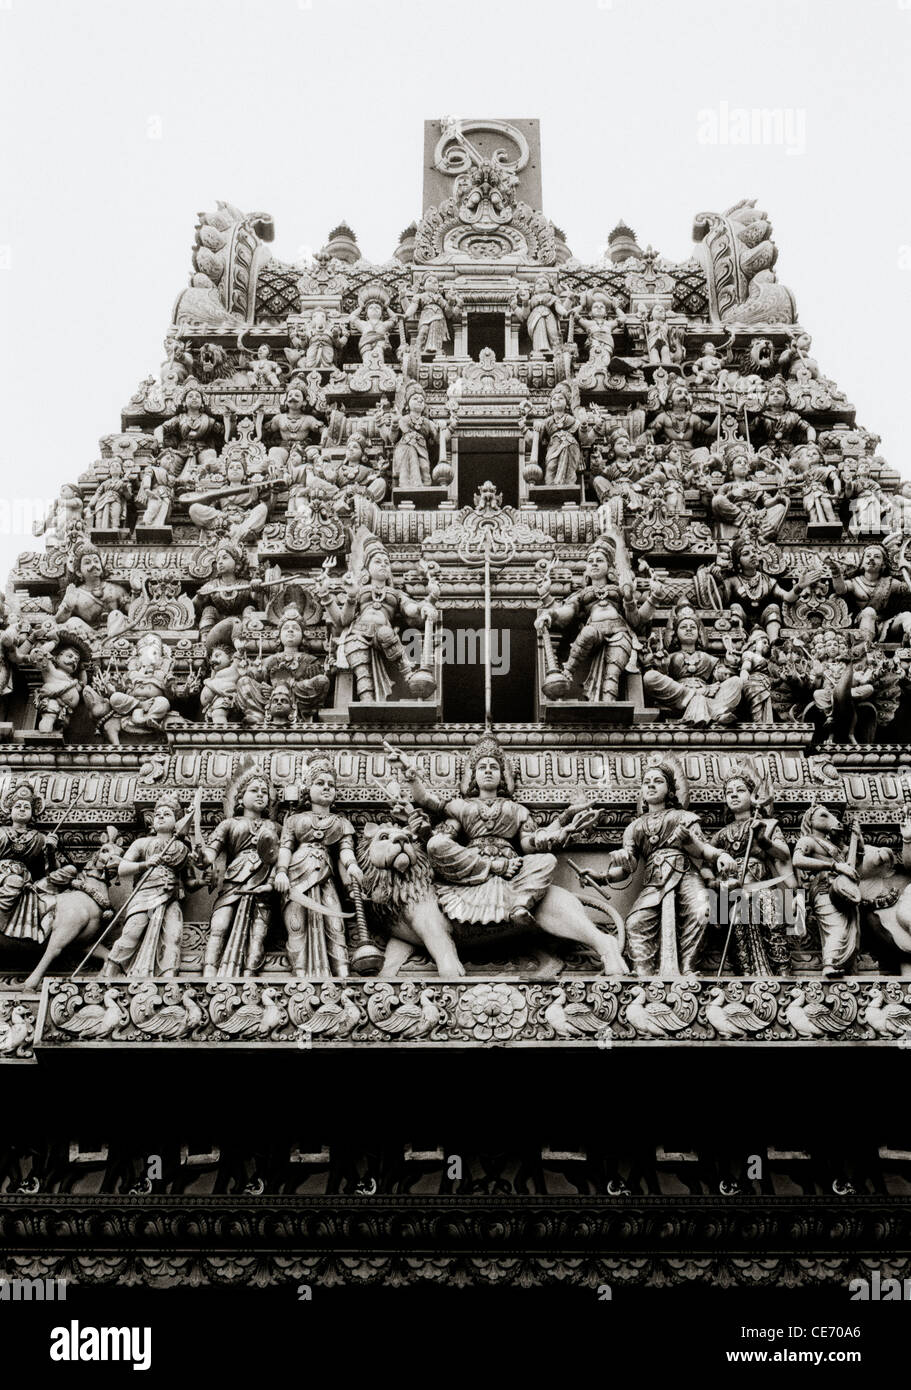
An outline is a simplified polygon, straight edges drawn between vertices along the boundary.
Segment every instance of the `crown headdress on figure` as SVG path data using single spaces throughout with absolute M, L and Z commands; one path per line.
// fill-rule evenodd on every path
M 515 788 L 515 767 L 507 757 L 498 741 L 491 735 L 484 735 L 471 750 L 465 759 L 462 772 L 461 785 L 462 794 L 467 796 L 474 782 L 478 761 L 486 757 L 495 758 L 500 766 L 502 774 L 502 785 L 509 796 L 513 795 Z
M 680 809 L 686 809 L 689 804 L 689 783 L 682 763 L 677 756 L 669 753 L 655 751 L 646 756 L 644 770 L 659 769 L 668 783 L 670 798 Z M 637 813 L 641 814 L 647 809 L 640 793 Z
M 34 815 L 40 814 L 44 805 L 44 799 L 27 778 L 12 778 L 0 797 L 0 808 L 6 817 L 9 817 L 14 802 L 21 799 L 30 801 Z
M 384 310 L 388 310 L 391 302 L 392 296 L 390 292 L 381 282 L 373 281 L 361 287 L 358 293 L 358 306 L 361 311 L 365 310 L 369 303 L 379 303 Z

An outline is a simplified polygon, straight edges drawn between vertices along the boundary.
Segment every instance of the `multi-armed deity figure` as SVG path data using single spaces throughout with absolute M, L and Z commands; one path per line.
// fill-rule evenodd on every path
M 600 958 L 604 974 L 627 973 L 616 939 L 593 925 L 576 896 L 552 882 L 557 863 L 552 851 L 591 828 L 600 817 L 596 807 L 575 804 L 541 827 L 536 826 L 529 809 L 514 799 L 515 772 L 494 737 L 480 739 L 465 759 L 459 796 L 437 793 L 423 783 L 416 764 L 397 751 L 392 756 L 402 769 L 415 804 L 442 819 L 434 828 L 426 849 L 436 876 L 436 894 L 446 918 L 457 927 L 460 940 L 484 941 L 509 924 L 518 927 L 537 927 L 554 936 L 586 945 Z
M 351 822 L 333 809 L 336 799 L 336 774 L 330 759 L 316 756 L 308 764 L 304 778 L 305 807 L 289 815 L 283 825 L 273 886 L 282 898 L 288 953 L 293 973 L 301 978 L 314 979 L 348 976 L 349 969 L 344 914 L 336 881 L 348 888 L 364 881 L 354 853 L 354 830 Z
M 205 951 L 203 973 L 206 978 L 248 976 L 256 974 L 263 964 L 266 938 L 272 918 L 273 883 L 282 827 L 268 815 L 273 793 L 267 777 L 257 767 L 243 764 L 226 792 L 223 805 L 224 816 L 208 840 L 204 855 L 218 878 Z
M 835 594 L 844 595 L 855 614 L 858 631 L 871 642 L 879 640 L 908 642 L 911 638 L 911 579 L 905 569 L 901 580 L 893 574 L 888 551 L 882 545 L 874 544 L 865 548 L 858 566 L 846 576 L 839 562 L 833 559 L 828 562 Z
M 138 637 L 125 668 L 120 672 L 97 672 L 91 686 L 86 686 L 84 694 L 85 702 L 110 744 L 119 745 L 121 732 L 159 736 L 170 713 L 173 693 L 172 673 L 173 659 L 158 633 L 147 632 Z
M 203 470 L 214 465 L 219 447 L 224 437 L 224 429 L 218 418 L 206 410 L 205 398 L 197 386 L 189 383 L 184 389 L 176 415 L 163 422 L 159 429 L 162 443 L 172 448 L 184 461 L 184 476 L 191 477 L 197 468 Z
M 363 287 L 358 297 L 358 310 L 349 315 L 349 323 L 358 336 L 358 349 L 363 365 L 379 367 L 383 365 L 386 353 L 391 347 L 389 335 L 396 325 L 395 317 L 387 316 L 390 300 L 389 293 L 379 282 Z
M 567 698 L 576 683 L 581 683 L 590 703 L 609 703 L 618 699 L 623 672 L 633 669 L 635 656 L 641 646 L 637 633 L 654 615 L 657 590 L 653 584 L 643 602 L 637 603 L 632 575 L 628 573 L 621 583 L 616 574 L 617 546 L 604 538 L 590 550 L 587 559 L 583 587 L 569 594 L 562 602 L 549 604 L 540 611 L 536 620 L 538 630 L 575 627 L 576 633 L 563 667 L 545 676 L 544 691 L 549 698 Z
M 354 677 L 356 697 L 359 701 L 387 701 L 396 686 L 401 681 L 412 698 L 425 699 L 433 693 L 436 683 L 432 671 L 423 666 L 417 669 L 402 644 L 399 626 L 404 622 L 433 623 L 439 615 L 432 599 L 416 601 L 405 590 L 394 585 L 389 557 L 381 542 L 372 535 L 359 533 L 341 595 L 337 595 L 326 580 L 318 595 L 338 633 L 340 650 Z
M 288 463 L 291 450 L 296 446 L 303 448 L 312 436 L 320 434 L 324 423 L 314 415 L 307 413 L 305 393 L 300 386 L 291 384 L 285 394 L 282 403 L 283 408 L 268 421 L 265 432 L 268 440 L 272 441 L 268 453 L 269 469 L 279 474 Z
M 741 674 L 732 674 L 723 658 L 710 653 L 705 632 L 695 610 L 688 604 L 681 604 L 669 618 L 665 642 L 666 656 L 653 656 L 651 668 L 644 673 L 643 686 L 647 697 L 664 710 L 678 716 L 686 723 L 700 725 L 733 723 L 744 692 Z

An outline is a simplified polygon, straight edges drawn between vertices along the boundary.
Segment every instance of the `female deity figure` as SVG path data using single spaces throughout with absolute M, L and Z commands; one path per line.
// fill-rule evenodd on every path
M 724 524 L 735 527 L 740 531 L 749 531 L 765 539 L 772 539 L 777 535 L 789 509 L 789 497 L 786 489 L 765 487 L 753 477 L 755 461 L 748 446 L 733 440 L 724 450 L 724 461 L 727 480 L 714 491 L 711 500 L 711 513 Z
M 682 446 L 687 453 L 714 429 L 714 425 L 706 422 L 694 411 L 691 394 L 685 386 L 671 386 L 665 407 L 659 413 L 645 432 L 647 438 L 658 443 L 676 444 Z
M 842 479 L 837 466 L 826 463 L 819 446 L 814 443 L 809 443 L 794 449 L 790 456 L 792 471 L 801 488 L 803 507 L 810 525 L 841 529 L 841 522 L 836 510 L 836 500 L 841 498 L 844 489 Z
M 802 916 L 791 852 L 779 824 L 773 815 L 773 805 L 767 781 L 746 764 L 731 771 L 722 783 L 729 821 L 709 839 L 711 844 L 731 856 L 737 866 L 734 884 L 714 877 L 715 887 L 727 892 L 734 960 L 740 975 L 769 979 L 790 974 L 790 948 L 788 932 L 803 936 Z M 786 905 L 793 907 L 790 923 Z
M 607 461 L 592 464 L 592 487 L 599 501 L 609 507 L 616 525 L 622 525 L 625 519 L 634 519 L 637 512 L 641 511 L 644 503 L 642 480 L 645 470 L 642 461 L 637 457 L 636 448 L 626 428 L 619 426 L 608 434 L 607 443 L 609 454 Z
M 289 603 L 277 612 L 271 604 L 267 615 L 278 627 L 279 650 L 256 663 L 248 664 L 237 682 L 237 698 L 243 709 L 247 723 L 256 724 L 267 722 L 271 695 L 279 686 L 293 696 L 292 722 L 311 717 L 322 704 L 329 690 L 329 679 L 326 673 L 326 645 L 321 610 L 312 596 L 297 586 L 296 591 L 301 604 Z
M 635 819 L 625 829 L 622 848 L 610 852 L 607 871 L 603 875 L 590 871 L 596 881 L 613 885 L 632 875 L 641 863 L 644 867 L 644 882 L 626 918 L 627 943 L 636 975 L 641 978 L 692 976 L 697 969 L 710 914 L 710 900 L 697 866 L 707 863 L 719 877 L 731 877 L 738 867 L 729 852 L 706 841 L 697 814 L 688 810 L 688 787 L 684 773 L 674 758 L 665 754 L 644 772 Z
M 669 619 L 666 649 L 670 654 L 661 661 L 664 670 L 653 668 L 644 672 L 643 685 L 647 699 L 654 700 L 659 707 L 680 717 L 682 722 L 696 725 L 729 724 L 736 722 L 736 710 L 743 696 L 743 682 L 740 676 L 727 674 L 727 663 L 709 653 L 703 628 L 693 609 L 681 604 Z
M 130 591 L 126 579 L 120 580 L 106 578 L 100 553 L 92 546 L 83 542 L 77 542 L 71 553 L 75 573 L 55 614 L 55 622 L 62 624 L 76 618 L 91 628 L 100 627 L 104 621 L 108 636 L 115 636 L 126 627 L 126 612 L 130 598 Z
M 91 518 L 91 525 L 93 530 L 119 530 L 125 519 L 127 505 L 132 492 L 131 482 L 124 474 L 122 459 L 116 456 L 109 460 L 108 475 L 99 485 L 88 501 L 87 505 Z
M 44 803 L 27 780 L 14 781 L 4 795 L 0 804 L 6 823 L 0 825 L 0 934 L 15 940 L 42 943 L 47 934 L 42 925 L 42 919 L 51 906 L 50 896 L 68 883 L 77 872 L 71 866 L 58 870 L 56 856 L 58 838 L 56 834 L 45 835 L 32 826 L 33 817 L 40 812 Z
M 388 555 L 380 541 L 372 535 L 360 542 L 360 567 L 352 555 L 352 568 L 345 577 L 344 597 L 340 600 L 326 583 L 316 592 L 336 630 L 342 634 L 340 644 L 347 664 L 354 674 L 356 697 L 359 701 L 387 701 L 397 681 L 401 680 L 413 698 L 428 698 L 435 690 L 435 681 L 429 670 L 415 668 L 404 648 L 395 624 L 402 621 L 417 622 L 436 621 L 439 613 L 430 598 L 420 603 L 392 584 L 392 571 Z
M 593 546 L 587 558 L 583 587 L 569 594 L 565 600 L 542 610 L 535 619 L 538 630 L 579 625 L 562 670 L 556 678 L 545 682 L 545 693 L 552 698 L 566 698 L 577 680 L 582 682 L 587 699 L 593 703 L 608 703 L 618 699 L 623 672 L 634 668 L 634 654 L 641 647 L 636 633 L 654 616 L 657 586 L 652 585 L 644 603 L 637 605 L 634 587 L 630 582 L 619 583 L 614 570 L 614 554 L 605 542 Z
M 856 819 L 850 827 L 844 825 L 837 814 L 824 805 L 810 804 L 802 819 L 799 838 L 794 848 L 793 863 L 807 892 L 809 913 L 818 925 L 821 939 L 823 976 L 829 978 L 843 975 L 857 953 L 860 940 L 860 891 L 858 884 L 863 868 L 865 847 Z
M 179 799 L 175 793 L 162 793 L 151 815 L 151 834 L 135 839 L 118 865 L 119 877 L 138 880 L 124 908 L 125 919 L 120 936 L 112 947 L 100 973 L 105 977 L 128 976 L 173 978 L 179 969 L 183 927 L 182 901 L 187 890 L 199 886 L 199 878 L 192 860 L 190 846 L 178 831 Z
M 449 318 L 460 303 L 459 297 L 442 291 L 438 277 L 431 272 L 424 276 L 421 288 L 403 308 L 404 317 L 418 319 L 415 351 L 419 362 L 424 356 L 437 357 L 443 354 L 445 346 L 450 340 Z
M 311 310 L 302 340 L 306 347 L 304 365 L 306 369 L 331 370 L 337 367 L 339 353 L 347 342 L 349 336 L 339 327 L 329 325 L 326 310 L 319 308 Z
M 865 547 L 858 567 L 846 577 L 839 563 L 833 559 L 828 562 L 835 593 L 846 597 L 854 612 L 859 633 L 871 644 L 880 641 L 900 641 L 906 644 L 911 638 L 911 587 L 906 573 L 903 580 L 893 577 L 887 552 L 883 546 L 875 544 Z
M 891 505 L 890 500 L 878 479 L 872 473 L 869 459 L 861 459 L 848 476 L 845 492 L 850 501 L 850 518 L 847 527 L 852 536 L 878 532 L 889 529 Z
M 212 834 L 203 855 L 218 876 L 218 889 L 212 909 L 203 970 L 206 979 L 256 975 L 263 963 L 266 938 L 272 919 L 273 880 L 282 827 L 268 816 L 272 795 L 268 778 L 255 767 L 245 769 L 228 788 L 224 802 L 224 817 Z
M 531 340 L 531 358 L 539 359 L 559 353 L 564 348 L 559 326 L 558 315 L 567 315 L 571 309 L 569 303 L 556 298 L 547 275 L 537 275 L 532 293 L 525 287 L 518 297 L 519 317 L 525 321 L 528 334 Z
M 157 458 L 147 464 L 141 476 L 136 500 L 137 506 L 143 509 L 138 523 L 140 527 L 155 529 L 167 526 L 174 495 L 176 482 L 182 469 L 182 461 L 175 450 L 167 449 L 161 451 Z
M 815 430 L 796 412 L 790 409 L 786 384 L 779 375 L 768 382 L 762 406 L 756 413 L 748 410 L 750 439 L 758 443 L 773 445 L 788 457 L 797 442 L 812 443 L 816 438 Z
M 385 359 L 385 353 L 390 347 L 389 335 L 396 323 L 394 316 L 384 317 L 388 306 L 388 293 L 380 286 L 367 286 L 359 298 L 359 312 L 355 311 L 349 317 L 349 323 L 358 335 L 358 346 L 361 362 L 368 366 L 381 366 Z
M 204 395 L 195 385 L 188 385 L 184 390 L 177 414 L 164 422 L 159 428 L 161 442 L 174 449 L 184 462 L 184 476 L 190 476 L 189 470 L 197 466 L 201 471 L 215 464 L 218 448 L 223 438 L 223 429 L 217 418 L 206 411 Z
M 579 439 L 581 423 L 572 410 L 570 394 L 566 387 L 557 386 L 551 394 L 549 416 L 539 425 L 539 430 L 546 443 L 544 479 L 546 485 L 575 485 L 583 465 L 582 455 Z
M 710 606 L 727 610 L 750 631 L 760 623 L 774 644 L 780 636 L 782 620 L 781 603 L 795 600 L 799 590 L 812 582 L 813 576 L 811 572 L 788 588 L 761 568 L 758 546 L 752 536 L 745 534 L 728 546 L 719 546 L 717 562 L 697 571 L 697 597 L 709 599 Z
M 431 449 L 436 451 L 438 447 L 438 431 L 436 426 L 425 414 L 425 396 L 420 388 L 414 387 L 406 396 L 406 414 L 395 416 L 394 429 L 396 440 L 392 464 L 395 487 L 406 490 L 432 486 L 431 463 Z
M 287 816 L 282 829 L 274 885 L 283 902 L 283 918 L 287 933 L 287 949 L 294 975 L 308 979 L 345 978 L 348 974 L 348 956 L 343 913 L 336 883 L 337 877 L 345 887 L 363 884 L 363 873 L 355 859 L 353 826 L 349 820 L 332 810 L 336 799 L 336 775 L 329 758 L 317 757 L 309 763 L 303 781 L 310 807 Z
M 223 539 L 219 541 L 214 563 L 214 578 L 206 582 L 196 591 L 195 602 L 200 612 L 199 625 L 200 637 L 205 642 L 206 635 L 215 624 L 225 617 L 239 615 L 252 606 L 254 596 L 262 585 L 249 575 L 249 568 L 245 552 L 231 540 Z
M 501 923 L 524 928 L 537 927 L 554 936 L 584 944 L 600 957 L 605 975 L 625 974 L 627 969 L 614 937 L 598 929 L 589 919 L 581 903 L 572 893 L 551 883 L 557 862 L 553 850 L 596 822 L 599 812 L 591 806 L 571 806 L 544 827 L 535 828 L 529 809 L 514 800 L 514 773 L 495 738 L 481 738 L 465 761 L 459 797 L 443 798 L 424 784 L 414 763 L 395 753 L 416 805 L 446 818 L 435 827 L 426 850 L 437 877 L 436 890 L 440 908 L 451 922 L 460 924 L 459 940 L 486 938 Z
M 281 473 L 287 464 L 291 450 L 296 444 L 304 448 L 311 435 L 322 432 L 323 422 L 306 412 L 304 392 L 297 386 L 291 385 L 287 390 L 282 402 L 282 409 L 271 418 L 266 427 L 266 435 L 272 442 L 267 455 L 270 473 Z
M 246 470 L 243 460 L 236 457 L 229 460 L 223 487 L 216 487 L 210 492 L 187 495 L 188 513 L 191 521 L 202 530 L 226 534 L 237 545 L 248 544 L 264 530 L 269 514 L 269 502 L 261 499 L 264 489 L 247 479 Z

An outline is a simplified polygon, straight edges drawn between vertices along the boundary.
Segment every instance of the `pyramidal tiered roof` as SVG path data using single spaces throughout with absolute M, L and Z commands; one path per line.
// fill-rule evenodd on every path
M 691 258 L 670 262 L 618 222 L 600 263 L 581 263 L 542 210 L 536 121 L 427 122 L 424 210 L 385 263 L 368 263 L 344 221 L 308 264 L 289 265 L 272 256 L 272 218 L 224 204 L 198 222 L 189 286 L 177 297 L 160 372 L 143 380 L 79 482 L 63 487 L 38 549 L 19 557 L 1 644 L 5 669 L 0 874 L 0 1060 L 15 1062 L 93 1046 L 318 1048 L 515 1044 L 553 1047 L 895 1041 L 909 1028 L 911 837 L 906 781 L 911 595 L 906 549 L 911 497 L 814 353 L 789 289 L 777 279 L 772 223 L 754 201 L 695 217 Z

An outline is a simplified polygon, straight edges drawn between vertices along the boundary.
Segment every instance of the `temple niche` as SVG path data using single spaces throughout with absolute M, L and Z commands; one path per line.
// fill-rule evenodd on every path
M 771 221 L 753 201 L 695 216 L 690 257 L 669 260 L 619 222 L 598 263 L 580 261 L 542 209 L 536 121 L 426 122 L 424 207 L 384 262 L 366 260 L 346 223 L 303 265 L 275 258 L 271 217 L 224 203 L 199 218 L 188 287 L 177 296 L 160 371 L 144 378 L 76 482 L 69 482 L 10 579 L 0 635 L 0 1061 L 35 1061 L 56 1049 L 177 1047 L 592 1046 L 884 1043 L 911 1031 L 911 799 L 905 735 L 911 710 L 910 493 L 815 352 L 778 268 Z

